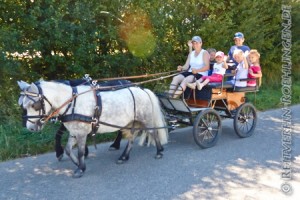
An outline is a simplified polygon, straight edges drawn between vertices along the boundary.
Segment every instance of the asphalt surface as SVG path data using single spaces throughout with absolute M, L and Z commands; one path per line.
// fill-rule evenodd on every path
M 38 200 L 47 199 L 52 200 L 85 199 L 116 200 L 120 199 L 141 200 L 147 199 L 152 200 L 183 200 L 214 199 L 218 200 L 229 199 L 245 200 L 288 199 L 300 199 L 300 105 L 292 107 L 293 136 L 292 141 L 292 179 L 286 182 L 292 186 L 292 193 L 286 195 L 280 188 L 285 181 L 281 179 L 282 169 L 282 130 L 281 126 L 282 110 L 273 110 L 265 112 L 259 112 L 259 118 L 255 133 L 252 137 L 244 139 L 237 138 L 232 125 L 233 121 L 229 119 L 223 121 L 222 134 L 215 147 L 203 150 L 199 148 L 194 141 L 190 127 L 176 130 L 170 133 L 170 142 L 165 146 L 164 157 L 159 160 L 154 159 L 156 151 L 155 147 L 140 147 L 136 143 L 132 151 L 130 159 L 127 163 L 120 165 L 115 163 L 122 151 L 108 151 L 109 143 L 98 144 L 98 149 L 90 146 L 90 156 L 86 161 L 87 169 L 83 177 L 76 179 L 71 177 L 75 166 L 66 155 L 61 162 L 56 160 L 55 153 L 51 153 L 0 163 L 0 199 L 29 199 Z M 122 150 L 125 146 L 127 141 L 123 140 L 121 146 Z M 290 188 L 284 187 L 286 191 Z

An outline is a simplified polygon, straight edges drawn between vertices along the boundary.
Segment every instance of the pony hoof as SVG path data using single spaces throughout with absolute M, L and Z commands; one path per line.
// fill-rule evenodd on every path
M 161 159 L 163 156 L 163 154 L 157 154 L 155 157 L 155 159 Z
M 120 149 L 112 146 L 111 147 L 110 146 L 108 150 L 111 151 L 115 151 Z
M 78 168 L 78 169 L 75 170 L 73 176 L 73 178 L 79 178 L 83 176 L 84 172 L 84 171 Z
M 117 162 L 115 163 L 120 164 L 124 164 L 126 162 L 123 160 L 117 160 Z
M 124 156 L 123 156 L 119 158 L 117 162 L 117 164 L 122 164 L 126 162 L 126 160 L 127 162 L 129 158 Z
M 59 160 L 57 161 L 61 161 L 63 157 L 63 154 L 62 154 L 56 158 Z

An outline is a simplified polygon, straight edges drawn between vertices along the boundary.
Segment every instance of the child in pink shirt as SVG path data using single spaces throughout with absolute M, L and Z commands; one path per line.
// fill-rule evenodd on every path
M 248 57 L 251 65 L 250 66 L 248 72 L 248 78 L 259 78 L 258 86 L 259 85 L 260 87 L 261 83 L 261 79 L 262 75 L 260 64 L 259 62 L 260 56 L 259 52 L 257 50 L 253 49 L 254 50 L 250 50 Z M 256 86 L 256 80 L 250 80 L 249 82 L 248 80 L 247 86 Z

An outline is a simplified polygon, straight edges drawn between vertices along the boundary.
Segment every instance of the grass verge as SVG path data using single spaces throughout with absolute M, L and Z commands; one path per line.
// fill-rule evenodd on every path
M 29 132 L 26 128 L 22 127 L 20 123 L 16 122 L 18 123 L 10 124 L 0 125 L 0 146 L 1 144 L 0 153 L 0 162 L 13 159 L 24 157 L 32 156 L 48 152 L 54 151 L 55 139 L 55 134 L 59 127 L 59 124 L 48 123 L 45 127 L 41 132 Z M 107 141 L 112 141 L 116 137 L 116 133 L 106 133 L 108 134 L 97 135 L 93 138 L 88 137 L 87 143 L 90 145 L 95 143 L 93 142 L 99 143 Z M 64 133 L 62 139 L 62 145 L 65 145 L 67 142 L 68 133 Z

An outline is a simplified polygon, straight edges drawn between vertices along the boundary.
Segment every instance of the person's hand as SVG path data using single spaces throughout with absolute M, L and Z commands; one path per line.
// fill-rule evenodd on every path
M 197 69 L 192 69 L 192 73 L 195 74 L 197 74 Z
M 224 55 L 223 61 L 226 62 L 227 62 L 228 56 L 226 55 Z
M 189 40 L 187 43 L 188 47 L 191 48 L 192 48 L 192 40 Z
M 179 65 L 177 68 L 177 71 L 182 71 L 183 67 Z
M 250 75 L 253 75 L 253 70 L 251 69 L 249 69 L 248 72 Z

